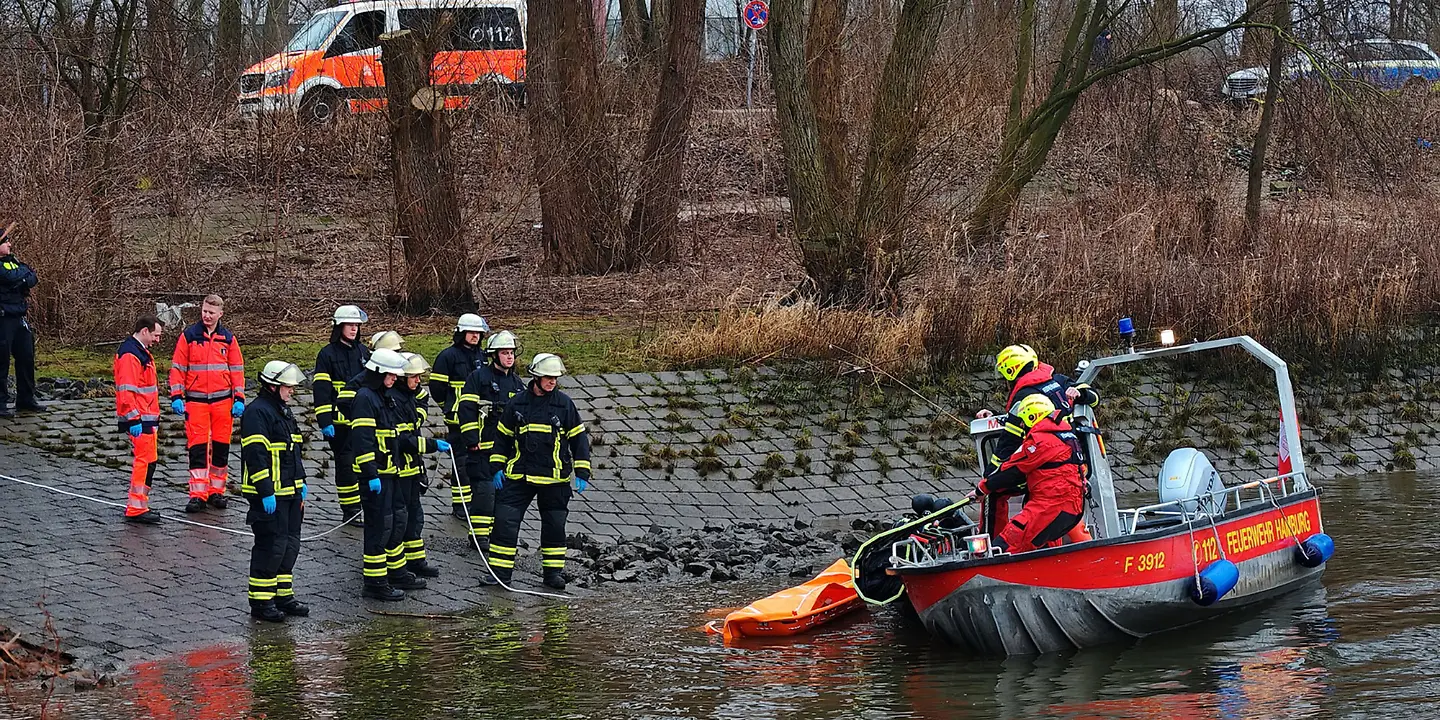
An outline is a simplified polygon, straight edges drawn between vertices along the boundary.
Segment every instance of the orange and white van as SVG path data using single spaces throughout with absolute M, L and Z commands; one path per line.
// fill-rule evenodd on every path
M 383 110 L 385 93 L 379 38 L 384 33 L 407 29 L 427 34 L 449 14 L 453 19 L 432 69 L 432 84 L 446 90 L 446 108 L 463 107 L 475 94 L 503 91 L 516 96 L 523 91 L 525 67 L 525 0 L 360 0 L 317 11 L 298 31 L 282 51 L 250 67 L 240 78 L 239 107 L 241 118 L 251 119 L 273 112 L 296 112 L 305 120 L 324 124 L 340 113 Z

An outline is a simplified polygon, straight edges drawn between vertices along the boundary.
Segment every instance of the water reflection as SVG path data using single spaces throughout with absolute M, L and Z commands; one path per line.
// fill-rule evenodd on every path
M 1429 559 L 1440 546 L 1440 534 L 1427 519 L 1440 496 L 1434 478 L 1392 475 L 1333 484 L 1324 495 L 1328 531 L 1338 537 L 1341 549 L 1320 586 L 1293 593 L 1254 612 L 1145 640 L 1063 655 L 979 661 L 937 643 L 895 613 L 853 615 L 817 633 L 784 641 L 744 642 L 730 648 L 698 631 L 709 607 L 734 606 L 781 586 L 697 585 L 654 593 L 640 587 L 577 606 L 501 601 L 460 623 L 380 619 L 349 632 L 292 626 L 257 633 L 248 646 L 208 648 L 136 668 L 128 684 L 118 690 L 68 697 L 62 716 L 108 718 L 514 718 L 547 717 L 706 718 L 1143 718 L 1362 717 L 1435 708 L 1440 694 L 1440 602 Z M 1367 539 L 1399 526 L 1406 530 L 1373 549 Z

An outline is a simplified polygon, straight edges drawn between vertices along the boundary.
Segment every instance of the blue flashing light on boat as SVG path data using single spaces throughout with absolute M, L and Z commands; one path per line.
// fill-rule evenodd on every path
M 1200 572 L 1196 582 L 1191 591 L 1191 600 L 1202 606 L 1212 605 L 1234 588 L 1239 578 L 1239 567 L 1227 559 L 1220 559 L 1215 561 Z
M 1335 545 L 1332 537 L 1323 533 L 1319 533 L 1310 537 L 1298 546 L 1295 551 L 1297 563 L 1307 568 L 1315 568 L 1328 561 L 1333 555 L 1335 551 Z
M 1131 340 L 1135 335 L 1135 331 L 1133 321 L 1130 317 L 1121 317 L 1118 322 L 1118 329 L 1120 337 L 1125 340 Z

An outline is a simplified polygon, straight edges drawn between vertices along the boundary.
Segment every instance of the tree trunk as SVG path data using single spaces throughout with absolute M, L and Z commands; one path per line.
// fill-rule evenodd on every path
M 542 214 L 542 237 L 549 266 L 558 273 L 603 273 L 617 266 L 617 260 L 626 256 L 620 222 L 619 180 L 609 126 L 604 115 L 598 72 L 595 25 L 586 4 L 575 2 L 547 2 L 530 5 L 527 22 L 527 113 Z
M 678 216 L 682 199 L 684 161 L 694 103 L 694 87 L 700 64 L 704 22 L 705 0 L 656 0 L 657 6 L 669 5 L 669 34 L 666 45 L 666 62 L 656 103 L 649 127 L 638 189 L 629 224 L 631 256 L 629 264 L 678 260 Z
M 218 21 L 215 45 L 215 82 L 221 87 L 228 87 L 238 76 L 243 63 L 241 0 L 219 0 Z
M 1180 20 L 1179 0 L 1155 0 L 1151 15 L 1152 27 L 1151 40 L 1152 44 L 1168 41 L 1176 37 L 1179 30 Z
M 869 305 L 894 309 L 899 305 L 899 284 L 904 272 L 901 256 L 905 205 L 908 195 L 909 174 L 918 150 L 919 139 L 928 118 L 928 109 L 924 107 L 924 81 L 934 56 L 948 0 L 905 0 L 883 73 L 872 116 L 868 154 L 861 180 L 856 212 L 856 234 L 866 245 L 869 258 L 869 277 L 866 282 Z
M 1245 214 L 1245 223 L 1247 234 L 1253 234 L 1257 227 L 1260 216 L 1263 187 L 1265 158 L 1272 129 L 1283 69 L 1284 45 L 1277 33 L 1271 44 L 1266 91 L 1264 95 L 1259 126 L 1254 141 L 1248 169 L 1248 178 Z M 1283 27 L 1288 17 L 1288 2 L 1275 0 L 1272 21 L 1276 27 Z
M 432 92 L 430 72 L 438 44 L 435 40 L 448 34 L 449 22 L 441 22 L 427 38 L 409 30 L 383 35 L 380 41 L 392 147 L 391 163 L 395 208 L 395 235 L 402 239 L 406 264 L 406 286 L 400 294 L 403 307 L 410 312 L 427 312 L 433 309 L 453 311 L 474 308 L 466 250 L 463 238 L 463 224 L 454 179 L 454 166 L 449 130 L 443 117 L 443 94 Z
M 836 173 L 826 152 L 818 117 L 807 82 L 805 39 L 805 0 L 775 0 L 771 4 L 770 22 L 764 31 L 777 107 L 776 111 L 786 163 L 787 192 L 796 236 L 802 255 L 802 261 L 818 301 L 828 305 L 857 305 L 864 299 L 864 251 L 858 244 L 832 184 Z
M 805 40 L 807 79 L 812 104 L 816 112 L 817 127 L 832 197 L 841 205 L 840 212 L 848 215 L 852 180 L 849 166 L 847 113 L 844 101 L 845 68 L 843 50 L 843 30 L 848 11 L 848 0 L 821 0 L 812 2 L 809 25 Z
M 646 6 L 646 0 L 619 0 L 619 7 L 621 14 L 621 31 L 626 66 L 633 67 L 650 58 L 654 49 L 651 40 L 651 16 Z M 654 0 L 657 4 L 665 0 Z
M 1016 62 L 1001 144 L 997 157 L 997 162 L 988 179 L 980 198 L 967 220 L 971 233 L 986 238 L 997 238 L 1003 235 L 1009 216 L 1020 191 L 1015 179 L 1020 153 L 1026 141 L 1024 102 L 1034 61 L 1034 47 L 1036 0 L 1023 0 L 1020 18 L 1016 31 Z
M 284 46 L 289 34 L 289 20 L 291 9 L 290 0 L 267 0 L 264 30 L 264 42 L 263 55 L 268 56 L 278 52 Z
M 177 80 L 178 42 L 175 7 L 172 0 L 145 0 L 146 27 L 142 51 L 146 67 L 142 71 L 162 97 L 168 97 Z

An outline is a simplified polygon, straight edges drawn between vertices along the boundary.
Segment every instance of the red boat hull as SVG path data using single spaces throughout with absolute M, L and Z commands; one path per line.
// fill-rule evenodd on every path
M 1317 579 L 1325 567 L 1305 568 L 1296 561 L 1297 544 L 1322 531 L 1318 499 L 1313 491 L 1288 498 L 1276 505 L 1239 510 L 1217 518 L 1213 526 L 1207 521 L 1140 532 L 1116 539 L 918 569 L 897 570 L 924 625 L 942 638 L 982 655 L 1036 654 L 1092 646 L 1181 627 L 1284 593 Z M 1197 570 L 1222 557 L 1236 563 L 1241 572 L 1237 586 L 1216 604 L 1204 608 L 1189 599 Z

